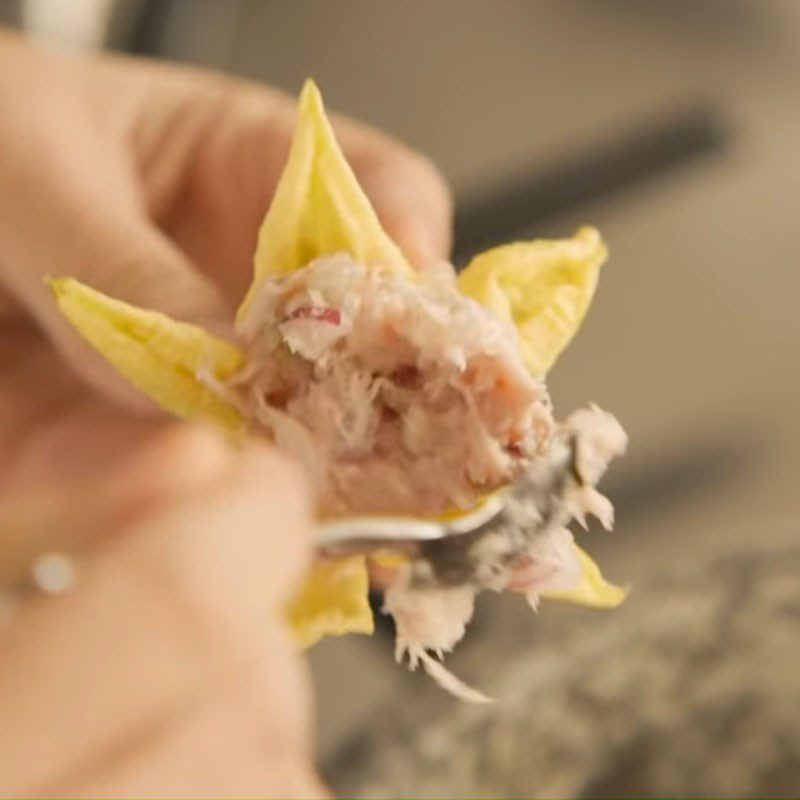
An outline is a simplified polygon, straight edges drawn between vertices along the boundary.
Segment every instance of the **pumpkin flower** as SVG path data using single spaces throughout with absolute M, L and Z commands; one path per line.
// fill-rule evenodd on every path
M 66 276 L 49 280 L 58 307 L 83 338 L 138 389 L 180 419 L 212 423 L 235 437 L 266 436 L 301 460 L 317 485 L 322 519 L 365 513 L 401 513 L 428 516 L 464 514 L 489 492 L 509 484 L 558 435 L 542 379 L 578 329 L 592 299 L 607 251 L 597 231 L 585 227 L 568 240 L 517 242 L 481 253 L 458 276 L 448 264 L 415 271 L 384 230 L 337 144 L 316 86 L 309 80 L 300 95 L 296 128 L 288 160 L 258 235 L 252 284 L 237 313 L 234 335 L 229 341 L 194 325 L 119 301 Z M 288 620 L 300 646 L 309 646 L 325 635 L 373 632 L 367 561 L 360 556 L 316 562 L 288 606 Z M 563 527 L 520 565 L 508 587 L 526 593 L 534 606 L 542 596 L 599 607 L 614 607 L 626 592 L 604 580 L 595 564 Z M 387 595 L 387 606 L 398 622 L 398 648 L 415 638 L 428 649 L 448 650 L 464 628 L 436 643 L 402 625 L 404 597 Z M 587 486 L 583 511 L 608 518 L 607 501 Z M 450 599 L 464 606 L 462 618 L 471 614 L 471 599 Z M 405 564 L 383 560 L 383 569 L 402 570 Z

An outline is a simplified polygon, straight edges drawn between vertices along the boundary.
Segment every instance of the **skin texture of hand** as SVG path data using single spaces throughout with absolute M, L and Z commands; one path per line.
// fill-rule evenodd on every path
M 139 502 L 117 517 L 106 543 L 78 562 L 76 585 L 62 595 L 32 599 L 0 634 L 0 717 L 7 735 L 0 737 L 0 796 L 27 797 L 321 797 L 326 795 L 312 768 L 309 693 L 302 662 L 282 622 L 284 603 L 308 558 L 312 503 L 297 469 L 270 450 L 253 446 L 235 451 L 213 434 L 182 426 L 162 434 L 124 470 Z M 97 488 L 114 490 L 112 477 Z
M 0 30 L 0 409 L 0 497 L 14 497 L 13 519 L 58 502 L 51 495 L 91 496 L 93 481 L 141 447 L 163 422 L 159 417 L 136 416 L 118 405 L 154 412 L 64 323 L 42 279 L 48 275 L 71 275 L 112 296 L 224 331 L 251 278 L 256 234 L 288 152 L 295 114 L 295 102 L 277 91 L 204 72 L 127 59 L 69 56 L 48 52 Z M 387 228 L 414 261 L 444 256 L 449 246 L 450 200 L 441 178 L 423 158 L 369 128 L 333 116 L 342 147 Z M 28 539 L 5 562 L 19 564 L 41 543 Z
M 48 52 L 0 30 L 0 529 L 0 587 L 19 578 L 41 552 L 82 547 L 87 559 L 74 593 L 31 603 L 0 637 L 0 719 L 13 736 L 0 736 L 0 794 L 46 796 L 314 796 L 322 793 L 309 768 L 307 689 L 279 619 L 279 607 L 302 563 L 309 510 L 290 468 L 262 451 L 232 456 L 216 441 L 194 432 L 164 437 L 166 421 L 138 398 L 61 319 L 42 279 L 48 275 L 72 275 L 114 297 L 224 330 L 250 281 L 256 233 L 285 160 L 294 121 L 294 101 L 276 91 L 198 71 L 124 59 L 69 56 Z M 340 143 L 389 232 L 416 262 L 444 256 L 449 246 L 450 201 L 441 179 L 425 160 L 367 127 L 333 116 Z

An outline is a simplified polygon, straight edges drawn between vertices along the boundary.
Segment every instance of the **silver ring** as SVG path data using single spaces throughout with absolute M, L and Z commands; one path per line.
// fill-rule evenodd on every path
M 60 595 L 72 589 L 76 581 L 76 562 L 68 556 L 58 553 L 46 553 L 37 557 L 31 565 L 26 579 L 0 593 L 0 626 L 8 624 L 17 614 L 26 599 L 33 595 Z

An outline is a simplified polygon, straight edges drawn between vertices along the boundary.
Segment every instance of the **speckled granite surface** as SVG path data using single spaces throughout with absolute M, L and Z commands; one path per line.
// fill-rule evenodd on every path
M 493 706 L 457 705 L 421 680 L 396 693 L 390 704 L 373 716 L 373 722 L 330 759 L 325 772 L 339 796 L 352 797 L 778 797 L 797 797 L 800 784 L 800 555 L 800 549 L 767 553 L 744 552 L 709 562 L 664 579 L 633 595 L 624 608 L 612 615 L 583 615 L 566 625 L 551 625 L 533 650 L 514 659 L 488 658 L 486 652 L 458 663 L 470 678 L 498 700 Z

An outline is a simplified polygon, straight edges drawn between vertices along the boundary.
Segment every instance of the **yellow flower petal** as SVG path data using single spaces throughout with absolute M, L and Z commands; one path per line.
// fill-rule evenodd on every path
M 488 307 L 501 317 L 512 322 L 518 330 L 521 348 L 527 365 L 535 375 L 544 376 L 579 328 L 594 294 L 600 268 L 607 257 L 607 250 L 598 232 L 591 228 L 581 228 L 572 239 L 520 242 L 495 248 L 477 256 L 459 276 L 459 286 L 462 292 Z
M 374 629 L 374 621 L 368 599 L 368 589 L 369 581 L 365 558 L 361 556 L 350 557 L 317 563 L 312 567 L 288 609 L 289 623 L 296 639 L 302 647 L 309 647 L 325 636 L 353 633 L 371 634 Z
M 138 308 L 108 297 L 73 279 L 63 278 L 48 281 L 59 308 L 83 338 L 104 356 L 125 378 L 167 410 L 185 419 L 211 422 L 231 430 L 241 429 L 242 421 L 238 411 L 197 379 L 198 370 L 207 370 L 215 379 L 224 379 L 239 369 L 244 361 L 241 351 L 233 344 L 213 336 L 198 326 L 177 322 L 162 314 Z
M 305 84 L 298 103 L 298 117 L 290 154 L 269 209 L 260 229 L 254 263 L 254 281 L 237 315 L 239 321 L 243 318 L 262 282 L 269 276 L 288 273 L 304 266 L 316 257 L 342 252 L 348 253 L 362 263 L 414 275 L 398 248 L 382 229 L 375 211 L 357 181 L 336 141 L 331 125 L 326 117 L 321 96 L 315 84 L 309 80 Z
M 628 594 L 628 590 L 610 583 L 603 578 L 598 566 L 586 552 L 574 544 L 582 569 L 582 581 L 576 589 L 570 591 L 554 592 L 543 592 L 542 596 L 547 599 L 564 601 L 599 608 L 614 608 L 621 604 Z

